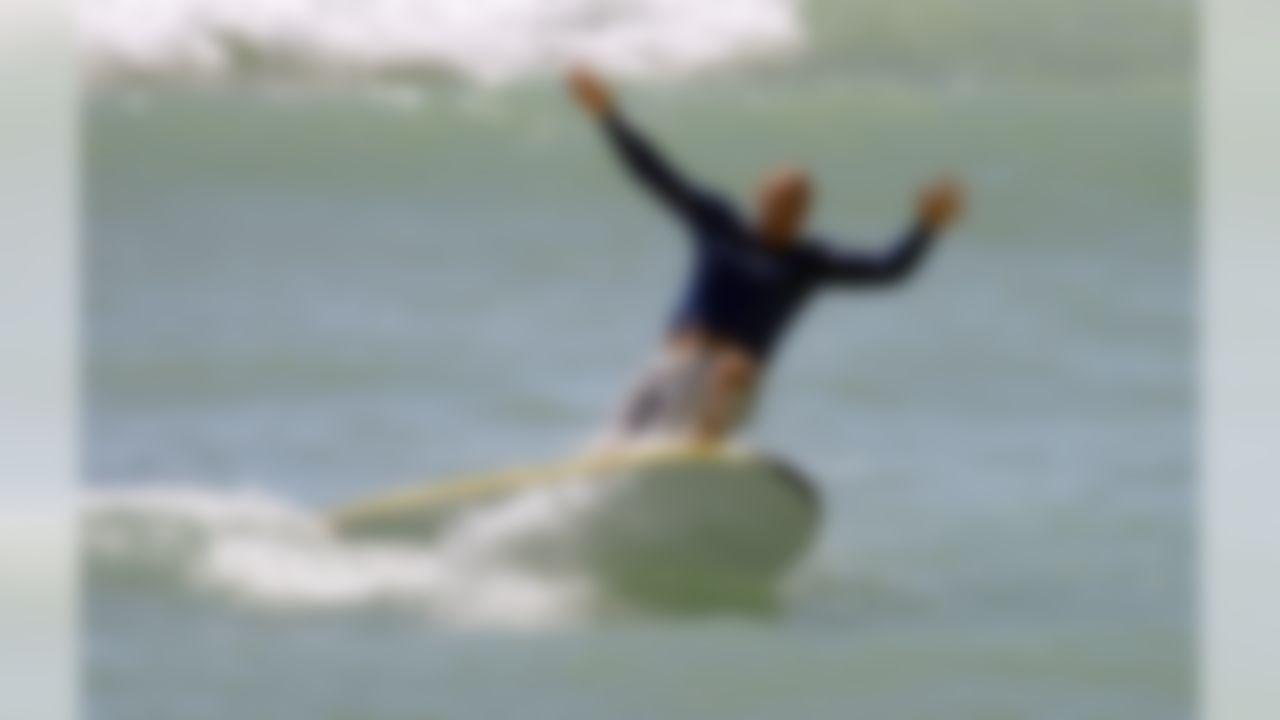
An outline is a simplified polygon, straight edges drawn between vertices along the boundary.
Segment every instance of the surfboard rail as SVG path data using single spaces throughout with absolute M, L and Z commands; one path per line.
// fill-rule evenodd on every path
M 497 470 L 458 474 L 445 479 L 426 483 L 421 482 L 385 492 L 368 499 L 353 501 L 332 509 L 328 514 L 331 525 L 340 530 L 357 526 L 365 519 L 382 515 L 409 506 L 436 506 L 474 502 L 520 490 L 575 477 L 603 477 L 615 471 L 635 466 L 721 458 L 744 459 L 751 457 L 751 452 L 738 446 L 714 447 L 691 445 L 664 445 L 650 447 L 617 449 L 598 453 L 590 453 L 550 462 L 513 466 Z

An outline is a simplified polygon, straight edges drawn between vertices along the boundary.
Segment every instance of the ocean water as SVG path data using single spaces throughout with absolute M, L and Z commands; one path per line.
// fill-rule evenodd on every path
M 1193 716 L 1194 326 L 1192 6 L 1175 0 L 727 1 L 695 4 L 661 0 L 142 3 L 83 0 L 86 75 L 85 437 L 86 714 L 99 720 L 204 719 L 778 718 L 1164 720 Z M 771 374 L 751 441 L 794 460 L 818 481 L 827 506 L 818 544 L 769 614 L 619 611 L 587 575 L 539 575 L 507 560 L 509 537 L 459 539 L 409 551 L 338 541 L 319 522 L 321 509 L 395 484 L 562 456 L 590 435 L 652 351 L 685 266 L 679 230 L 623 178 L 590 125 L 563 100 L 554 69 L 582 55 L 617 76 L 627 109 L 695 176 L 745 201 L 755 178 L 777 161 L 808 164 L 820 180 L 819 229 L 852 245 L 878 246 L 902 228 L 916 186 L 945 171 L 971 186 L 972 211 L 908 288 L 828 294 L 811 309 Z

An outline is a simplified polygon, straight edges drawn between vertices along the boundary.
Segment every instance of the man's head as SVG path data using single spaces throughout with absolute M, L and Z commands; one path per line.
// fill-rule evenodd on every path
M 767 245 L 774 247 L 784 247 L 792 243 L 800 236 L 812 202 L 812 185 L 808 173 L 801 168 L 791 166 L 777 169 L 770 173 L 761 184 L 758 193 L 758 228 L 760 236 Z

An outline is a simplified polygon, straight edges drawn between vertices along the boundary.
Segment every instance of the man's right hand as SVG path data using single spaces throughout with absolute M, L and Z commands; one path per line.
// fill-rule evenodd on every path
M 571 93 L 581 107 L 592 116 L 599 118 L 603 117 L 611 112 L 613 108 L 613 103 L 611 91 L 601 78 L 587 66 L 579 65 L 570 70 L 567 80 Z

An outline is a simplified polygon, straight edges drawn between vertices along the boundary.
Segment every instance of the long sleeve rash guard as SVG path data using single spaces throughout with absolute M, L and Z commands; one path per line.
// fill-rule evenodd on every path
M 768 359 L 800 310 L 819 288 L 831 285 L 849 287 L 887 286 L 905 280 L 918 267 L 933 243 L 935 233 L 917 221 L 887 252 L 853 251 L 808 236 L 781 248 L 767 247 L 756 231 L 724 198 L 689 181 L 670 164 L 657 149 L 618 113 L 611 113 L 604 121 L 607 136 L 632 175 L 686 226 L 695 251 L 693 270 L 671 321 L 671 332 L 696 330 L 737 345 L 762 362 Z

